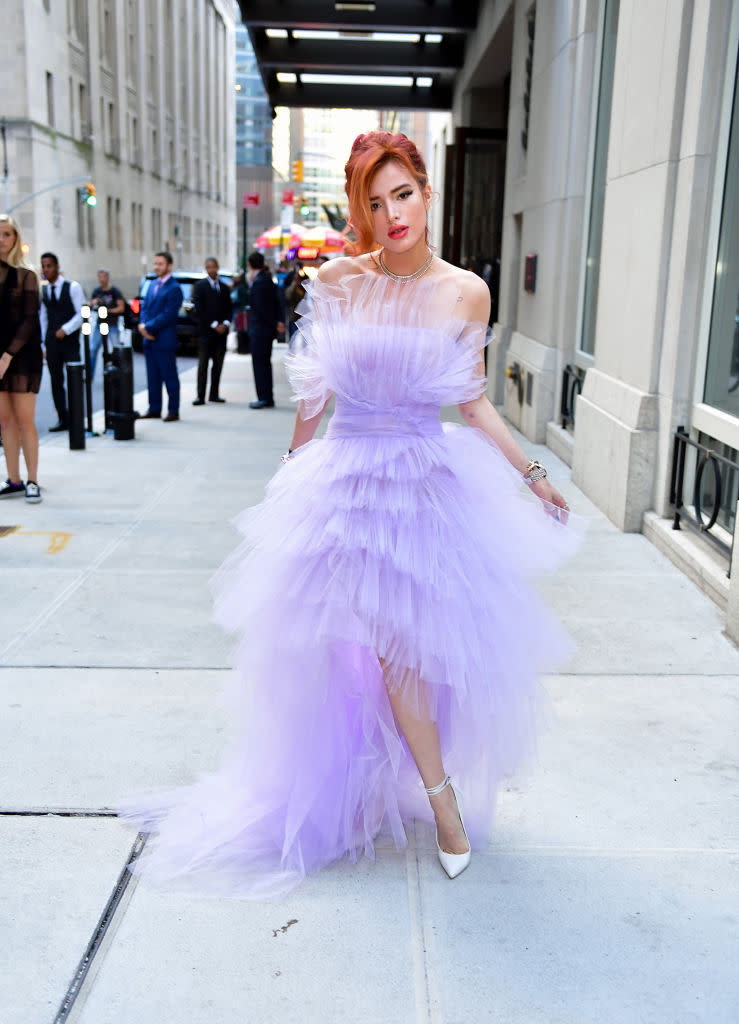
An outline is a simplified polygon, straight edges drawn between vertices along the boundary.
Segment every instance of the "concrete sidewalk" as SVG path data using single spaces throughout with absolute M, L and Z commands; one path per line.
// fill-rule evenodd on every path
M 0 504 L 0 537 L 3 596 L 0 620 L 2 879 L 0 890 L 5 982 L 0 1000 L 2 1024 L 243 1024 L 633 1024 L 728 1024 L 739 1019 L 736 973 L 736 694 L 739 654 L 722 635 L 719 610 L 641 536 L 620 534 L 568 482 L 568 469 L 542 448 L 528 447 L 548 464 L 576 510 L 595 518 L 579 558 L 543 588 L 577 643 L 577 653 L 563 673 L 546 680 L 556 715 L 541 745 L 541 768 L 523 785 L 502 794 L 496 839 L 453 884 L 440 873 L 431 834 L 418 827 L 405 854 L 381 847 L 375 864 L 336 865 L 276 905 L 192 899 L 131 884 L 117 905 L 87 973 L 76 974 L 128 858 L 136 834 L 109 813 L 124 794 L 186 782 L 217 765 L 227 726 L 218 698 L 228 670 L 230 641 L 210 621 L 209 577 L 238 541 L 229 519 L 259 497 L 290 437 L 293 417 L 277 351 L 278 408 L 253 413 L 250 359 L 228 354 L 222 391 L 229 404 L 193 408 L 195 370 L 183 376 L 182 422 L 140 421 L 135 443 L 90 437 L 85 452 L 69 452 L 65 434 L 42 445 L 40 476 L 45 500 L 36 507 L 14 498 Z

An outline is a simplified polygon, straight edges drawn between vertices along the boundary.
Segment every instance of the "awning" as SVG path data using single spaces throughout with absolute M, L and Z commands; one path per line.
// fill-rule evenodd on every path
M 247 26 L 268 97 L 273 106 L 334 108 L 450 110 L 456 74 L 463 65 L 467 36 L 476 28 L 479 0 L 376 0 L 372 2 L 337 2 L 325 0 L 240 0 L 243 22 Z

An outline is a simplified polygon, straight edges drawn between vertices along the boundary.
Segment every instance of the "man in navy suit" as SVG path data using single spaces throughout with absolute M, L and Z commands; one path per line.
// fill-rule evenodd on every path
M 285 330 L 281 318 L 281 307 L 278 291 L 266 266 L 263 254 L 255 250 L 248 257 L 250 281 L 249 304 L 249 335 L 257 400 L 249 403 L 251 409 L 274 408 L 273 381 L 271 362 L 272 344 L 276 334 Z
M 180 388 L 176 359 L 178 313 L 183 301 L 182 289 L 172 276 L 173 257 L 168 251 L 161 251 L 154 256 L 153 266 L 157 277 L 150 284 L 141 305 L 138 329 L 143 339 L 143 345 L 146 362 L 149 399 L 149 409 L 143 418 L 161 418 L 162 406 L 162 383 L 166 387 L 168 398 L 168 413 L 164 418 L 165 423 L 179 420 Z

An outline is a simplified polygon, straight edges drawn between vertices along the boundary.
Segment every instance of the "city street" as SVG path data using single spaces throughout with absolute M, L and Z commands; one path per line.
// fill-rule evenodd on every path
M 0 503 L 0 551 L 4 596 L 0 628 L 0 737 L 3 973 L 2 1024 L 348 1024 L 733 1024 L 739 1017 L 736 971 L 736 829 L 735 785 L 737 649 L 724 637 L 721 611 L 640 534 L 620 532 L 569 480 L 569 469 L 542 446 L 525 444 L 592 527 L 576 560 L 541 588 L 575 640 L 576 652 L 560 673 L 544 680 L 551 699 L 536 768 L 502 794 L 494 840 L 453 883 L 441 873 L 431 832 L 415 828 L 404 853 L 380 842 L 376 863 L 337 864 L 277 904 L 198 898 L 134 883 L 120 886 L 137 833 L 112 813 L 127 795 L 184 784 L 217 765 L 230 725 L 218 698 L 229 674 L 230 639 L 210 621 L 209 578 L 238 541 L 231 517 L 259 499 L 289 440 L 294 416 L 278 346 L 274 356 L 277 408 L 255 412 L 250 358 L 228 352 L 221 391 L 228 404 L 192 408 L 196 370 L 182 361 L 182 422 L 137 421 L 135 441 L 89 436 L 85 451 L 69 451 L 67 435 L 46 433 L 54 414 L 47 396 L 39 401 L 41 505 L 13 498 Z M 145 372 L 136 359 L 137 410 L 146 409 Z

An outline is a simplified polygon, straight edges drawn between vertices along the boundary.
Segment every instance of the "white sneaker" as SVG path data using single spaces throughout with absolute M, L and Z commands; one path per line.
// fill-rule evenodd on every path
M 42 501 L 40 489 L 37 483 L 29 480 L 26 484 L 25 491 L 26 501 L 30 503 L 38 503 Z

